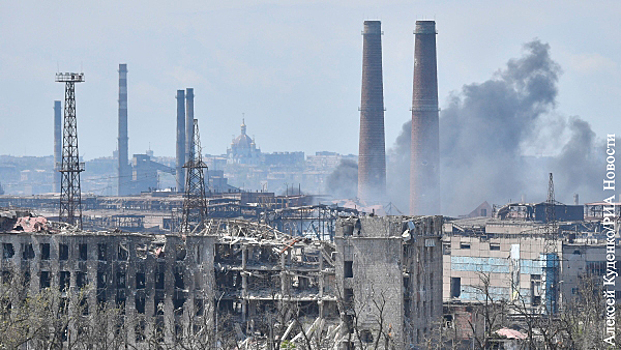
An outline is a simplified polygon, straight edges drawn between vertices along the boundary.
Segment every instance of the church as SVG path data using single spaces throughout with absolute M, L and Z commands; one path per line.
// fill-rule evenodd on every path
M 246 134 L 246 128 L 245 121 L 242 119 L 241 130 L 241 134 L 233 140 L 229 149 L 227 149 L 227 164 L 259 165 L 261 162 L 262 157 L 261 150 L 257 148 L 254 140 Z

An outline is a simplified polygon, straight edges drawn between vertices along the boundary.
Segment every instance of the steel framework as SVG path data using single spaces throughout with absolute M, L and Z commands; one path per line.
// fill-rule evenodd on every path
M 556 220 L 556 213 L 555 206 L 556 204 L 553 177 L 553 173 L 549 173 L 549 179 L 546 206 L 547 233 L 545 243 L 544 251 L 545 257 L 543 270 L 545 274 L 544 295 L 545 302 L 542 303 L 543 311 L 547 314 L 553 315 L 558 312 L 560 281 L 559 274 L 560 264 L 559 253 L 557 244 L 559 236 L 558 227 Z
M 358 216 L 359 212 L 355 209 L 322 204 L 314 205 L 283 208 L 281 209 L 269 210 L 264 213 L 265 217 L 262 221 L 270 226 L 293 236 L 302 236 L 313 237 L 322 240 L 326 240 L 333 241 L 335 233 L 336 222 L 339 217 L 352 216 Z
M 77 121 L 76 112 L 75 89 L 75 83 L 84 82 L 84 73 L 57 73 L 55 81 L 65 83 L 65 100 L 62 155 L 61 164 L 57 166 L 61 175 L 61 187 L 59 221 L 78 226 L 82 230 L 82 211 L 80 177 L 80 172 L 84 171 L 84 163 L 80 162 L 78 147 Z
M 203 169 L 208 168 L 202 160 L 200 138 L 198 120 L 194 118 L 193 123 L 194 131 L 188 160 L 184 166 L 187 169 L 181 228 L 181 233 L 198 232 L 204 227 L 206 216 L 207 204 L 205 192 L 205 182 Z

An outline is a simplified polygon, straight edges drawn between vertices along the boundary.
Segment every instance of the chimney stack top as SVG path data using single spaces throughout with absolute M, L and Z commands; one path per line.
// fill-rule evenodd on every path
M 364 21 L 364 30 L 362 34 L 381 34 L 381 21 L 374 20 L 376 21 Z
M 435 27 L 435 21 L 431 20 L 422 20 L 420 21 L 416 21 L 416 27 L 414 33 L 415 34 L 437 34 Z

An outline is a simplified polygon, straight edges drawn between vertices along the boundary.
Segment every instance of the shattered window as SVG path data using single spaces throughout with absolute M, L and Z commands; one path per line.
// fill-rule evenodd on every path
M 163 266 L 159 266 L 155 273 L 155 288 L 158 289 L 165 289 L 165 272 L 164 274 L 165 269 Z
M 98 291 L 97 296 L 97 305 L 100 309 L 104 309 L 107 301 L 107 297 L 105 291 Z
M 86 243 L 82 243 L 80 244 L 79 245 L 79 259 L 83 261 L 86 261 L 88 258 L 88 254 L 87 245 Z
M 360 334 L 361 341 L 365 343 L 372 343 L 373 341 L 373 336 L 370 330 L 362 330 Z
M 125 288 L 126 284 L 126 275 L 124 271 L 117 271 L 117 289 L 120 289 Z
M 107 244 L 98 244 L 98 260 L 102 261 L 106 261 L 107 259 Z
M 107 283 L 108 277 L 105 271 L 98 271 L 97 276 L 97 288 L 99 289 L 103 289 L 107 288 Z
M 15 253 L 14 250 L 13 245 L 10 243 L 3 243 L 3 258 L 5 259 L 9 259 L 13 257 Z
M 175 288 L 179 289 L 183 289 L 185 288 L 184 284 L 183 275 L 183 269 L 181 266 L 177 266 L 176 268 L 175 266 L 174 280 L 175 278 Z
M 34 259 L 35 255 L 32 245 L 33 244 L 27 243 L 29 244 L 24 244 L 22 245 L 23 253 L 23 257 L 22 255 L 23 260 L 27 260 Z
M 29 286 L 31 278 L 31 276 L 30 271 L 25 271 L 24 273 L 23 282 L 23 286 L 25 287 Z
M 84 288 L 87 284 L 87 276 L 86 272 L 79 271 L 77 272 L 76 273 L 76 286 L 81 289 L 82 288 Z
M 184 298 L 174 298 L 173 301 L 174 315 L 179 317 L 183 315 L 185 300 Z
M 181 261 L 185 260 L 186 256 L 186 250 L 184 246 L 180 244 L 178 244 L 176 250 L 176 261 Z
M 60 291 L 67 291 L 70 286 L 70 272 L 68 271 L 62 271 L 60 272 L 59 281 L 59 287 Z
M 89 309 L 88 300 L 86 297 L 82 297 L 79 302 L 79 308 L 81 311 L 82 315 L 86 316 L 87 315 L 89 314 Z
M 198 316 L 203 316 L 204 312 L 204 304 L 203 299 L 202 299 L 196 298 L 198 299 L 194 299 L 194 305 L 195 315 Z
M 51 283 L 50 284 L 51 277 L 51 273 L 48 271 L 40 271 L 40 289 L 49 288 Z
M 345 261 L 344 264 L 344 277 L 347 278 L 353 277 L 353 261 Z
M 124 261 L 128 260 L 129 252 L 129 251 L 125 242 L 121 242 L 123 243 L 119 243 L 118 248 L 118 260 L 120 261 Z
M 118 310 L 123 314 L 124 314 L 125 310 L 125 306 L 126 300 L 125 291 L 123 290 L 118 290 L 115 297 L 115 305 Z
M 139 343 L 144 342 L 146 339 L 146 321 L 144 320 L 140 320 L 135 326 L 135 341 Z M 143 312 L 141 313 L 144 313 L 144 305 L 143 308 Z
M 353 289 L 349 288 L 345 288 L 344 291 L 344 302 L 346 305 L 346 307 L 351 307 L 353 306 L 353 302 L 354 294 Z
M 50 244 L 48 243 L 42 243 L 41 245 L 40 243 L 41 260 L 49 260 L 50 258 Z
M 450 241 L 448 242 L 443 242 L 443 254 L 446 255 L 451 255 L 451 243 Z
M 11 271 L 7 270 L 3 270 L 1 276 L 1 282 L 4 283 L 8 284 L 12 282 L 12 275 Z
M 165 300 L 161 298 L 155 298 L 154 301 L 154 316 L 164 316 Z
M 144 289 L 145 287 L 145 273 L 143 272 L 137 272 L 136 275 L 136 289 Z
M 145 259 L 147 258 L 147 245 L 145 244 L 136 244 L 136 254 L 138 258 Z
M 135 298 L 135 307 L 136 311 L 140 314 L 144 314 L 145 312 L 145 308 L 146 300 L 144 295 L 137 295 Z
M 59 260 L 64 261 L 64 260 L 68 260 L 68 245 L 64 244 L 59 244 Z
M 196 263 L 200 264 L 202 262 L 201 255 L 202 247 L 201 245 L 197 245 L 196 248 Z

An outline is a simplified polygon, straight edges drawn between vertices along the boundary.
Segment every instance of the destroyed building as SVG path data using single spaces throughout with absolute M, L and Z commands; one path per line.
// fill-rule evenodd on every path
M 343 298 L 345 317 L 348 323 L 358 328 L 359 337 L 344 337 L 350 340 L 357 349 L 356 342 L 372 342 L 379 335 L 383 342 L 389 339 L 397 349 L 408 348 L 431 337 L 431 330 L 442 314 L 442 291 L 441 216 L 411 217 L 388 216 L 351 218 L 341 221 L 341 231 L 336 234 L 335 243 L 337 252 L 336 269 L 338 292 Z
M 86 232 L 49 226 L 45 220 L 35 233 L 16 226 L 18 213 L 3 215 L 1 275 L 4 282 L 24 276 L 29 291 L 58 290 L 69 298 L 87 287 L 88 292 L 85 304 L 93 307 L 106 302 L 119 308 L 126 317 L 140 316 L 149 321 L 127 328 L 127 343 L 139 348 L 146 347 L 145 335 L 156 332 L 162 342 L 173 343 L 182 336 L 197 336 L 206 327 L 220 329 L 220 342 L 233 341 L 242 348 L 252 348 L 271 341 L 295 343 L 311 341 L 320 346 L 345 349 L 358 343 L 382 338 L 397 348 L 416 343 L 441 315 L 441 217 L 345 217 L 338 220 L 335 241 L 287 235 L 267 225 L 240 220 L 211 220 L 202 233 L 194 235 L 160 235 L 113 232 Z M 75 333 L 68 332 L 63 336 L 70 337 Z
M 86 304 L 92 307 L 108 302 L 114 305 L 128 315 L 155 317 L 155 323 L 145 323 L 144 329 L 128 328 L 128 338 L 138 343 L 145 334 L 153 331 L 150 327 L 161 327 L 167 339 L 172 339 L 173 333 L 179 331 L 179 325 L 197 321 L 201 318 L 211 317 L 203 312 L 213 299 L 213 245 L 216 237 L 204 236 L 181 237 L 172 235 L 160 236 L 133 234 L 100 234 L 76 232 L 69 234 L 28 233 L 0 235 L 2 243 L 2 257 L 1 268 L 4 283 L 23 275 L 32 292 L 50 287 L 75 296 L 89 285 L 93 292 L 87 294 Z
M 527 204 L 519 203 L 502 206 L 493 217 L 479 217 L 449 220 L 444 224 L 443 251 L 443 299 L 445 310 L 445 325 L 457 340 L 469 342 L 473 335 L 473 323 L 478 335 L 484 327 L 483 316 L 477 315 L 476 306 L 488 303 L 518 303 L 520 307 L 508 314 L 508 322 L 517 327 L 522 327 L 519 311 L 529 315 L 557 315 L 573 303 L 580 302 L 580 294 L 585 282 L 591 277 L 600 282 L 606 271 L 606 237 L 602 230 L 601 219 L 584 220 L 583 212 L 575 209 L 576 206 L 555 205 L 549 207 L 562 221 L 554 221 L 542 218 L 545 204 Z M 615 294 L 617 304 L 621 301 L 621 286 L 617 286 Z M 616 244 L 617 255 L 621 253 L 617 233 Z

